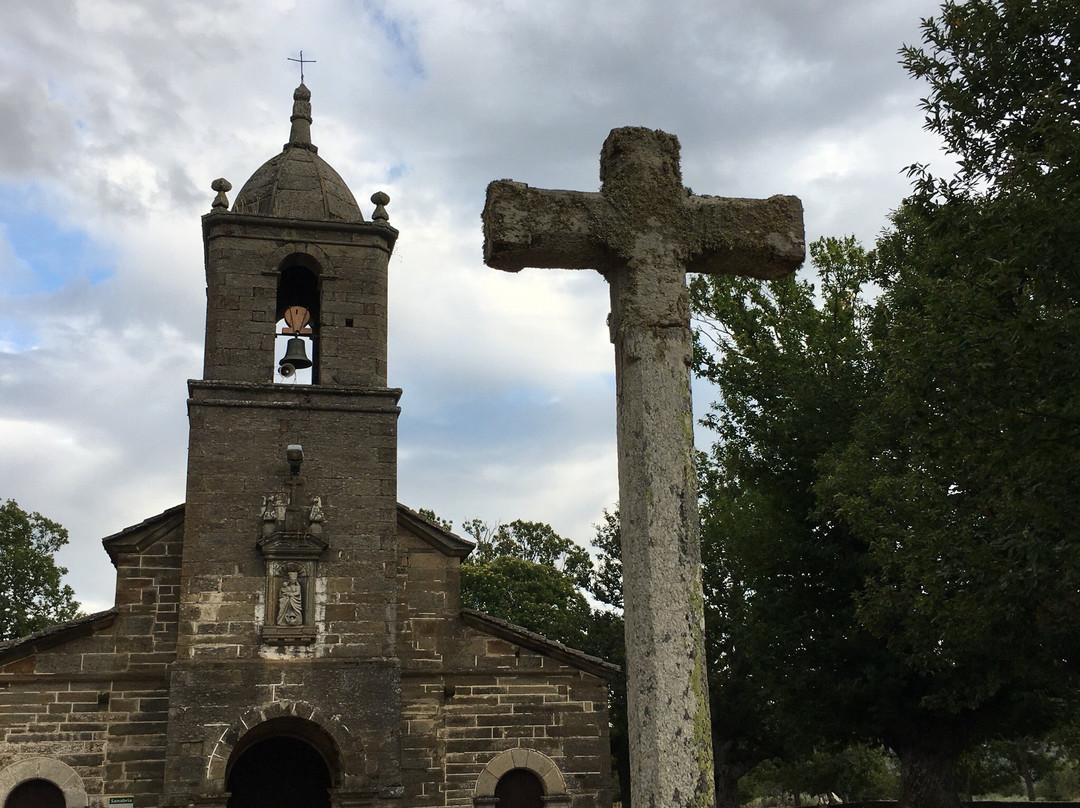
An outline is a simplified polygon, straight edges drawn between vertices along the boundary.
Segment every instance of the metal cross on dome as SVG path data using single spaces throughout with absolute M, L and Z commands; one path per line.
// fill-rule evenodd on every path
M 300 50 L 298 59 L 291 57 L 287 57 L 287 60 L 291 61 L 298 62 L 300 66 L 300 73 L 301 83 L 304 83 L 304 64 L 316 63 L 317 60 L 305 60 L 303 56 L 303 51 Z

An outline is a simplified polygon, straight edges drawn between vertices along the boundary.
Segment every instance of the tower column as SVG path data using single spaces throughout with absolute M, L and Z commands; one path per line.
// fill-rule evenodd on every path
M 166 805 L 225 805 L 234 764 L 252 747 L 282 736 L 310 740 L 331 769 L 338 804 L 397 805 L 402 791 L 397 738 L 401 728 L 400 671 L 396 645 L 397 569 L 397 426 L 399 390 L 386 387 L 387 270 L 398 232 L 388 223 L 385 194 L 379 194 L 374 221 L 366 221 L 347 186 L 310 143 L 311 95 L 302 84 L 294 95 L 289 142 L 247 180 L 229 211 L 226 180 L 214 181 L 219 195 L 203 221 L 207 290 L 207 324 L 203 379 L 189 382 L 189 452 L 176 662 L 171 671 L 166 774 Z M 280 374 L 278 342 L 299 339 L 294 357 L 310 357 L 311 371 Z

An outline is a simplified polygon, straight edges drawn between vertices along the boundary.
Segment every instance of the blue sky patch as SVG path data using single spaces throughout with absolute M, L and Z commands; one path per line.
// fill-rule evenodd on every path
M 415 80 L 424 78 L 426 73 L 418 51 L 413 33 L 399 21 L 386 13 L 386 4 L 382 2 L 369 2 L 364 2 L 363 6 L 371 22 L 378 27 L 399 58 L 387 72 L 392 76 L 400 80 Z
M 26 351 L 38 345 L 40 341 L 37 326 L 6 317 L 0 317 L 0 353 L 14 352 L 19 353 Z
M 0 228 L 16 256 L 30 267 L 34 278 L 27 283 L 19 283 L 18 288 L 1 290 L 10 294 L 35 294 L 55 291 L 76 280 L 86 280 L 93 284 L 101 283 L 113 274 L 115 260 L 110 251 L 94 241 L 86 232 L 65 226 L 35 209 L 35 188 L 0 185 Z

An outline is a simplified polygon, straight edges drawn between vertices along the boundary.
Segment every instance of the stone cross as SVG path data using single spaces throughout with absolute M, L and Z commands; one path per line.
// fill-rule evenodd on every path
M 489 184 L 484 212 L 485 263 L 508 272 L 533 267 L 599 270 L 609 283 L 611 296 L 610 326 L 616 361 L 618 458 L 632 792 L 634 803 L 649 808 L 704 808 L 715 803 L 704 641 L 704 620 L 690 379 L 692 347 L 686 272 L 739 274 L 766 279 L 790 274 L 803 262 L 805 250 L 801 202 L 790 195 L 761 200 L 697 196 L 682 185 L 677 138 L 664 132 L 629 126 L 611 131 L 600 154 L 600 193 L 537 189 L 506 179 Z

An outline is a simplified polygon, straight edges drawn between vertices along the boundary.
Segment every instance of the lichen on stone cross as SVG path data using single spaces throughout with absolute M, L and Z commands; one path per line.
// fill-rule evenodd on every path
M 495 268 L 516 272 L 526 267 L 597 269 L 608 280 L 611 294 L 611 330 L 616 359 L 618 457 L 632 790 L 635 803 L 658 808 L 714 805 L 711 740 L 704 644 L 704 622 L 690 380 L 692 345 L 686 272 L 724 273 L 771 279 L 793 272 L 803 261 L 805 250 L 801 202 L 793 196 L 743 199 L 694 195 L 682 185 L 677 138 L 661 131 L 632 127 L 613 130 L 601 150 L 600 193 L 536 189 L 507 179 L 489 184 L 484 212 L 484 262 Z

